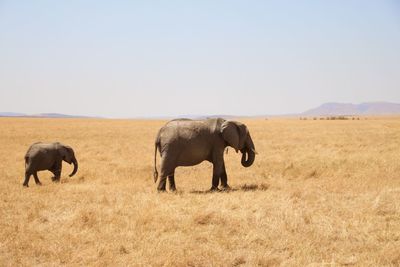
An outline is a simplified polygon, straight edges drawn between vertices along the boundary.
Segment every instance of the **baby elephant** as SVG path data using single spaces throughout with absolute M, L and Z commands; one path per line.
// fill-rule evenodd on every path
M 58 142 L 52 143 L 43 143 L 39 142 L 31 145 L 27 152 L 25 156 L 25 179 L 23 185 L 24 186 L 28 187 L 29 180 L 31 175 L 33 175 L 37 185 L 42 185 L 37 175 L 37 171 L 48 170 L 54 174 L 53 181 L 59 181 L 61 173 L 62 165 L 63 160 L 70 164 L 72 163 L 74 164 L 74 168 L 72 172 L 69 176 L 71 177 L 77 172 L 78 168 L 78 163 L 75 157 L 74 152 L 72 148 L 66 145 L 64 145 Z

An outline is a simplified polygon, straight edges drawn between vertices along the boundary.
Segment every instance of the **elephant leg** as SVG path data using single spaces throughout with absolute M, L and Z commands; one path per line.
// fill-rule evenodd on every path
M 25 179 L 23 185 L 23 186 L 28 187 L 29 187 L 29 184 L 28 186 L 31 174 L 29 172 L 25 172 Z
M 60 181 L 61 173 L 61 169 L 57 170 L 54 172 L 55 177 L 54 175 L 54 181 L 59 182 Z
M 158 191 L 162 192 L 166 191 L 166 181 L 168 176 L 172 176 L 174 175 L 175 167 L 172 163 L 171 160 L 166 157 L 162 157 L 161 159 L 160 168 L 160 179 L 158 187 Z
M 161 191 L 165 192 L 166 190 L 166 182 L 167 176 L 161 176 L 160 179 L 159 184 L 157 189 L 159 190 L 157 191 Z
M 176 191 L 175 181 L 174 176 L 174 174 L 168 176 L 169 186 L 169 190 L 172 191 Z
M 229 190 L 230 188 L 230 187 L 227 182 L 228 178 L 227 177 L 226 169 L 225 168 L 225 164 L 223 164 L 223 172 L 221 176 L 221 185 L 223 190 Z
M 35 181 L 35 183 L 38 185 L 42 185 L 38 177 L 37 172 L 33 173 L 33 174 Z
M 219 175 L 214 175 L 213 173 L 212 182 L 212 186 L 210 190 L 211 191 L 219 191 L 218 187 L 219 183 Z
M 223 172 L 223 154 L 222 154 L 215 157 L 213 159 L 213 167 L 212 186 L 210 190 L 211 191 L 219 191 L 218 187 L 219 183 L 219 180 Z
M 50 171 L 54 174 L 54 177 L 52 177 L 52 181 L 55 182 L 59 182 L 60 180 L 61 173 L 62 167 L 62 163 L 60 162 L 55 163 L 54 165 Z

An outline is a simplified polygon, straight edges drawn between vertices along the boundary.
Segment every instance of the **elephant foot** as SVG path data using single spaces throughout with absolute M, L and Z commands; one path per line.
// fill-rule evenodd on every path
M 176 192 L 176 188 L 175 187 L 171 187 L 170 189 L 169 187 L 169 191 L 172 192 Z
M 212 188 L 208 191 L 213 192 L 220 192 L 221 190 L 217 187 L 210 187 Z
M 166 193 L 166 189 L 157 189 L 158 193 Z
M 42 186 L 42 183 L 40 182 L 36 182 L 36 185 L 41 186 Z
M 23 183 L 23 187 L 29 187 L 29 185 L 25 183 Z
M 58 182 L 56 183 L 60 182 L 60 178 L 52 177 L 52 181 L 54 182 Z
M 229 185 L 225 185 L 224 187 L 223 185 L 221 191 L 230 191 L 231 189 L 231 187 Z

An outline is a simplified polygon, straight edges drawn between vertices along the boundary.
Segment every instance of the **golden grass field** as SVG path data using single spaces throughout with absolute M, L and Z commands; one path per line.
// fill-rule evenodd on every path
M 340 121 L 301 121 L 297 119 L 241 120 L 248 126 L 259 154 L 250 169 L 240 166 L 240 156 L 231 148 L 225 157 L 229 182 L 233 190 L 229 192 L 207 193 L 211 185 L 211 164 L 205 163 L 194 167 L 178 168 L 176 173 L 177 193 L 157 193 L 153 178 L 154 139 L 158 130 L 165 122 L 161 121 L 74 119 L 0 118 L 0 266 L 78 266 L 343 266 L 400 266 L 400 117 Z M 24 172 L 24 155 L 30 144 L 37 141 L 60 141 L 73 147 L 79 162 L 79 171 L 74 177 L 68 178 L 73 166 L 64 163 L 61 183 L 52 183 L 49 172 L 38 173 L 44 186 L 36 186 L 32 177 L 29 188 L 22 188 Z

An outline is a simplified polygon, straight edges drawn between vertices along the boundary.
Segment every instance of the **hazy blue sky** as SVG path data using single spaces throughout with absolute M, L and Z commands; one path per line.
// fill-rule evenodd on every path
M 300 112 L 325 102 L 400 101 L 400 1 L 369 1 L 232 1 L 40 1 L 0 1 L 0 111 L 35 113 L 49 112 L 116 117 L 195 114 L 227 114 L 246 115 Z

